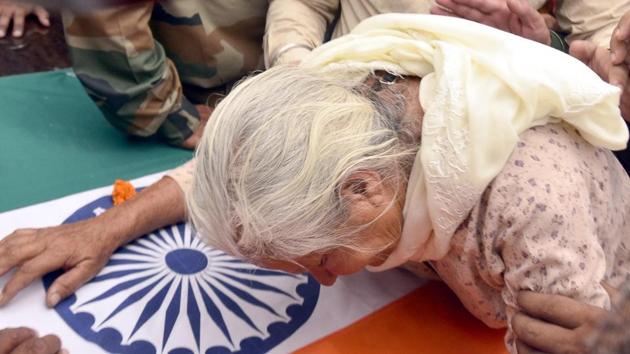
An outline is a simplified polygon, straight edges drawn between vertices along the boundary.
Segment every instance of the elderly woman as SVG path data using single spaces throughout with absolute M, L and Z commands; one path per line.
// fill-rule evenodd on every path
M 332 284 L 339 275 L 355 273 L 367 266 L 377 271 L 410 262 L 426 262 L 451 287 L 471 312 L 492 327 L 505 327 L 518 308 L 515 297 L 520 290 L 560 294 L 601 307 L 611 306 L 602 281 L 618 287 L 630 273 L 630 251 L 626 245 L 630 234 L 630 180 L 608 149 L 623 149 L 629 136 L 618 110 L 619 90 L 605 83 L 580 62 L 548 47 L 464 20 L 418 15 L 383 15 L 363 22 L 352 35 L 333 41 L 317 50 L 299 67 L 277 67 L 241 83 L 215 110 L 199 147 L 193 180 L 185 168 L 170 174 L 187 193 L 188 213 L 208 244 L 263 266 L 297 272 L 310 271 L 322 284 Z M 29 252 L 14 252 L 8 261 L 0 261 L 0 275 L 15 265 L 32 263 L 29 274 L 17 274 L 5 288 L 4 303 L 42 270 L 76 264 L 51 287 L 47 303 L 54 306 L 69 290 L 63 287 L 89 279 L 116 246 L 142 230 L 179 218 L 183 214 L 182 199 L 170 200 L 171 208 L 151 209 L 151 205 L 165 205 L 164 197 L 149 190 L 126 209 L 118 209 L 102 215 L 110 220 L 139 205 L 159 215 L 159 221 L 147 219 L 146 212 L 130 215 L 134 229 L 126 238 L 107 236 L 122 226 L 105 228 L 95 237 L 105 246 L 101 253 L 87 250 L 67 255 L 55 241 L 55 233 L 85 232 L 82 225 L 67 225 L 54 231 L 24 230 L 8 237 L 0 251 L 28 244 Z M 507 345 L 514 352 L 519 345 L 508 330 Z M 166 181 L 161 184 L 169 191 L 176 187 Z M 45 263 L 38 254 L 52 254 Z
M 429 261 L 434 270 L 457 294 L 468 309 L 490 327 L 503 327 L 517 309 L 515 294 L 522 289 L 562 294 L 603 307 L 610 305 L 602 280 L 618 287 L 630 273 L 629 226 L 630 180 L 612 154 L 603 148 L 624 148 L 628 133 L 618 111 L 619 90 L 604 83 L 579 62 L 547 47 L 462 20 L 386 14 L 363 22 L 352 35 L 332 42 L 315 51 L 301 68 L 274 68 L 242 83 L 217 107 L 198 150 L 194 182 L 187 195 L 189 215 L 209 244 L 264 266 L 297 272 L 308 270 L 324 284 L 332 284 L 336 277 L 370 267 L 378 270 L 413 262 Z M 508 346 L 515 349 L 509 332 Z

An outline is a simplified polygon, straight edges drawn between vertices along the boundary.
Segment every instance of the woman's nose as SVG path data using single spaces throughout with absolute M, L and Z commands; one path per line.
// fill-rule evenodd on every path
M 319 267 L 315 267 L 313 268 L 308 268 L 309 273 L 322 285 L 325 286 L 332 286 L 335 282 L 338 276 L 331 273 L 325 269 Z

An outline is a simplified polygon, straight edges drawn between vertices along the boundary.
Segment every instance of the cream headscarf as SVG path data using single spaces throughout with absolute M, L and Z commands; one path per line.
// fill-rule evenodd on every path
M 408 186 L 404 211 L 405 222 L 400 243 L 384 264 L 372 270 L 381 270 L 399 265 L 408 260 L 420 261 L 440 259 L 448 252 L 450 241 L 457 228 L 470 212 L 491 180 L 501 171 L 517 143 L 519 134 L 533 126 L 562 121 L 575 127 L 586 140 L 594 145 L 614 150 L 624 149 L 628 139 L 628 130 L 620 115 L 618 105 L 621 90 L 604 82 L 583 63 L 554 49 L 517 36 L 466 20 L 439 16 L 408 14 L 387 14 L 373 17 L 362 22 L 348 35 L 332 41 L 316 49 L 301 65 L 325 72 L 346 71 L 352 69 L 386 70 L 393 73 L 421 76 L 420 101 L 425 112 L 423 124 L 421 147 L 414 164 Z

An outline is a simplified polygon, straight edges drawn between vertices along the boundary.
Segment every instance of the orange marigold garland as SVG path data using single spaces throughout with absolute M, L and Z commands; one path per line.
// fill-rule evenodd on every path
M 136 195 L 136 190 L 130 182 L 123 180 L 117 179 L 114 185 L 112 195 L 112 200 L 114 205 L 119 205 Z

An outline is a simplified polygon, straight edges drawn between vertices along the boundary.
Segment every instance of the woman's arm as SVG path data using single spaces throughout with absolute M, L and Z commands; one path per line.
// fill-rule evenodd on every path
M 17 230 L 0 241 L 0 277 L 12 269 L 16 269 L 0 293 L 0 306 L 4 305 L 29 284 L 49 272 L 63 268 L 66 272 L 54 282 L 47 291 L 46 302 L 49 307 L 54 306 L 96 275 L 103 267 L 117 248 L 155 229 L 185 220 L 185 204 L 184 195 L 179 185 L 171 177 L 165 177 L 143 190 L 130 200 L 93 218 L 75 223 L 39 229 L 23 229 Z
M 607 308 L 610 303 L 608 294 L 601 284 L 604 279 L 616 287 L 628 271 L 616 265 L 626 257 L 620 245 L 621 237 L 630 231 L 623 221 L 630 195 L 627 177 L 610 152 L 590 146 L 574 131 L 563 125 L 549 125 L 531 129 L 521 135 L 521 140 L 502 171 L 494 180 L 465 224 L 460 227 L 461 235 L 457 234 L 447 259 L 437 262 L 438 271 L 444 280 L 458 295 L 467 308 L 486 323 L 495 327 L 509 325 L 520 310 L 517 296 L 522 291 L 562 295 L 601 308 Z M 507 336 L 512 352 L 516 352 L 518 337 L 510 327 Z
M 575 132 L 561 125 L 549 125 L 526 133 L 523 137 L 523 145 L 514 152 L 509 165 L 493 186 L 494 197 L 490 199 L 488 211 L 493 205 L 501 208 L 493 211 L 505 221 L 488 230 L 486 244 L 493 246 L 485 260 L 501 265 L 499 273 L 505 283 L 502 292 L 509 324 L 522 322 L 521 305 L 529 306 L 522 296 L 522 291 L 565 296 L 572 299 L 572 303 L 606 310 L 611 304 L 610 297 L 603 283 L 607 282 L 617 287 L 629 271 L 621 265 L 628 256 L 621 243 L 629 231 L 625 221 L 630 193 L 627 177 L 610 152 L 590 146 Z M 577 344 L 574 335 L 583 335 L 589 328 L 581 325 L 593 319 L 599 310 L 584 312 L 573 311 L 573 318 L 563 324 L 571 329 L 552 330 L 549 325 L 544 332 L 549 346 L 544 346 L 544 340 L 534 343 L 539 351 L 552 352 L 559 347 L 572 348 Z M 510 328 L 517 349 L 532 341 L 533 337 Z

